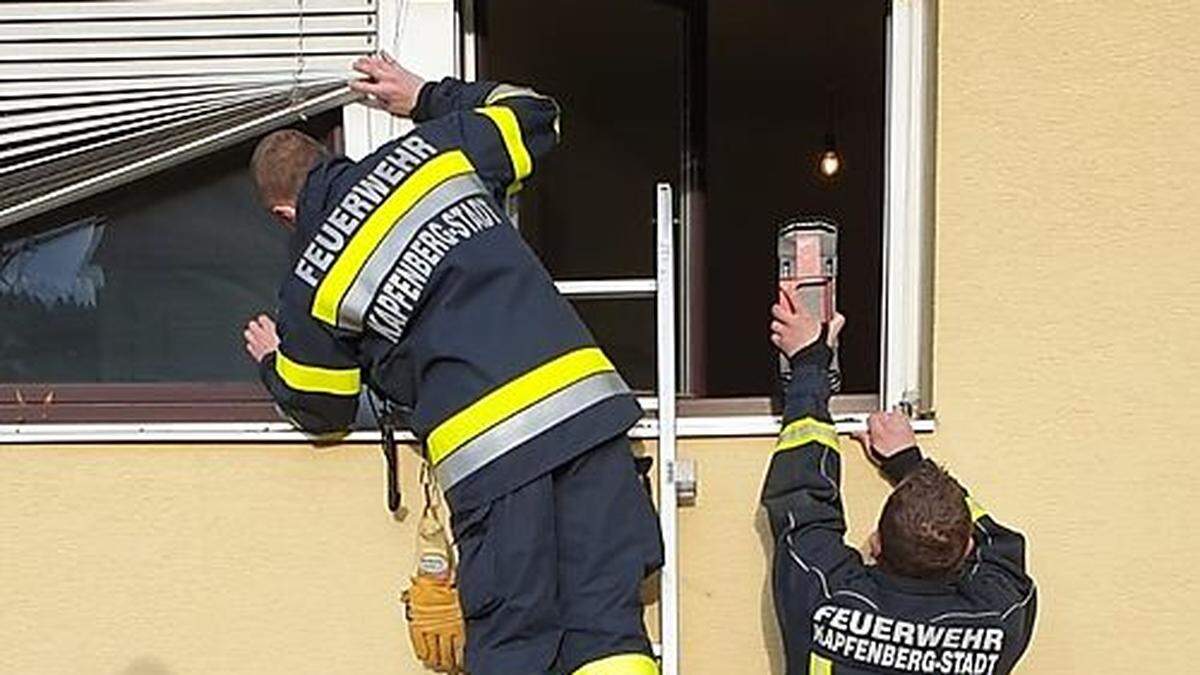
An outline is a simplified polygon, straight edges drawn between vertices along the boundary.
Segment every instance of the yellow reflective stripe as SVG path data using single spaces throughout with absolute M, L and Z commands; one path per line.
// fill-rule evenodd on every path
M 524 143 L 516 115 L 510 108 L 502 106 L 492 106 L 477 109 L 476 112 L 487 116 L 498 128 L 513 166 L 514 176 L 513 183 L 518 182 L 530 175 L 532 171 L 532 159 L 529 152 Z
M 542 399 L 572 384 L 597 373 L 616 370 L 599 348 L 589 347 L 570 352 L 529 371 L 496 389 L 443 422 L 430 433 L 427 442 L 430 461 L 436 464 L 467 442 L 492 427 Z
M 968 495 L 965 500 L 969 510 L 972 521 L 974 523 L 987 514 L 986 509 L 970 496 Z
M 357 396 L 361 388 L 361 377 L 359 368 L 341 369 L 332 369 L 298 363 L 290 359 L 281 351 L 277 351 L 275 359 L 275 370 L 283 382 L 292 389 L 305 392 L 330 394 L 346 396 Z
M 386 236 L 396 222 L 410 210 L 418 201 L 444 181 L 457 176 L 473 172 L 474 168 L 461 150 L 454 150 L 434 157 L 423 165 L 408 178 L 381 204 L 374 211 L 353 235 L 316 290 L 311 313 L 316 318 L 330 325 L 336 326 L 341 302 L 371 254 Z
M 658 675 L 659 671 L 657 664 L 654 659 L 647 655 L 638 653 L 639 654 L 621 654 L 600 659 L 589 663 L 574 671 L 573 675 Z
M 836 451 L 841 451 L 835 426 L 826 422 L 822 422 L 810 417 L 806 417 L 788 424 L 780 433 L 776 447 L 776 452 L 801 446 L 811 442 L 817 442 Z
M 833 671 L 833 665 L 831 661 L 814 652 L 810 652 L 809 675 L 832 675 Z

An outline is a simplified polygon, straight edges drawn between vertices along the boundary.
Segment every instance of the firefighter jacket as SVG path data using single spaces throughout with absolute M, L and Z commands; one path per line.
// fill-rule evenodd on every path
M 983 508 L 968 498 L 968 505 L 974 524 L 974 549 L 957 575 L 941 582 L 900 577 L 864 562 L 858 551 L 844 543 L 846 528 L 840 489 L 841 473 L 840 445 L 827 407 L 829 392 L 827 369 L 832 350 L 820 342 L 793 356 L 793 375 L 786 394 L 784 423 L 761 495 L 774 540 L 773 583 L 774 602 L 783 637 L 789 674 L 842 675 L 869 673 L 1008 674 L 1028 645 L 1036 611 L 1036 586 L 1026 572 L 1024 537 L 998 524 Z M 894 483 L 923 460 L 918 449 L 909 448 L 884 464 L 883 471 Z
M 311 170 L 299 199 L 292 268 L 280 291 L 279 352 L 261 362 L 261 377 L 283 412 L 301 428 L 318 433 L 345 430 L 354 419 L 360 388 L 365 384 L 394 403 L 411 408 L 411 423 L 455 511 L 481 505 L 630 428 L 642 414 L 634 396 L 500 207 L 558 140 L 559 108 L 553 100 L 528 89 L 493 83 L 464 83 L 450 78 L 423 86 L 413 116 L 416 128 L 357 163 L 340 157 Z

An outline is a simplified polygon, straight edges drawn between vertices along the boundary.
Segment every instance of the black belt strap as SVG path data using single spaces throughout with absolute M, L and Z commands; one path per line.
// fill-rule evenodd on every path
M 381 436 L 382 448 L 386 466 L 387 490 L 386 496 L 388 509 L 395 516 L 399 516 L 402 506 L 402 496 L 398 478 L 398 469 L 397 446 L 395 435 L 397 427 L 398 410 L 387 399 L 380 396 L 379 405 L 376 405 L 376 397 L 373 392 L 369 392 L 366 397 L 378 425 Z
M 402 498 L 397 475 L 398 470 L 397 461 L 397 446 L 395 438 L 395 429 L 390 419 L 384 419 L 381 424 L 381 432 L 383 451 L 386 463 L 387 479 L 387 499 L 388 509 L 396 516 L 402 508 Z

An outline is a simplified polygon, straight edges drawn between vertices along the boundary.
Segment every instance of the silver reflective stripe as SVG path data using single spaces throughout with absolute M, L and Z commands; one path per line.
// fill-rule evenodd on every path
M 422 226 L 452 204 L 468 197 L 487 194 L 485 186 L 474 173 L 452 178 L 442 183 L 422 197 L 412 209 L 393 225 L 385 237 L 371 254 L 345 295 L 339 308 L 338 321 L 339 327 L 362 331 L 365 314 L 372 300 L 411 240 Z
M 617 372 L 609 371 L 596 374 L 575 383 L 539 401 L 489 429 L 457 449 L 436 466 L 435 470 L 441 487 L 447 489 L 514 448 L 545 432 L 588 407 L 613 397 L 629 393 L 628 387 Z
M 490 106 L 506 99 L 520 97 L 534 98 L 554 102 L 556 112 L 553 125 L 556 137 L 561 138 L 560 124 L 561 112 L 557 103 L 550 97 L 539 93 L 531 89 L 502 83 L 496 86 L 485 99 L 484 106 Z M 518 182 L 510 190 L 509 195 L 513 194 L 521 188 Z
M 502 83 L 495 86 L 485 99 L 484 105 L 490 106 L 496 102 L 504 99 L 516 97 L 526 97 L 542 99 L 548 99 L 549 97 L 539 94 L 534 90 L 509 84 Z

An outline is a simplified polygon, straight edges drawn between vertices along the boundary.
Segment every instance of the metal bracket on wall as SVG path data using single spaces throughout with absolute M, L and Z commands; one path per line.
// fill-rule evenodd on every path
M 671 479 L 676 488 L 677 502 L 678 506 L 695 506 L 698 494 L 698 486 L 696 462 L 691 459 L 678 459 L 664 468 L 672 474 Z

